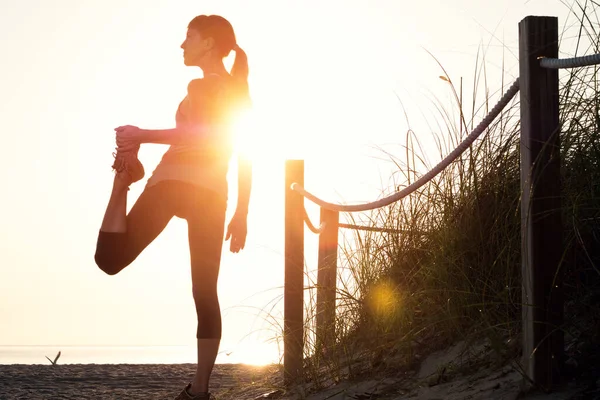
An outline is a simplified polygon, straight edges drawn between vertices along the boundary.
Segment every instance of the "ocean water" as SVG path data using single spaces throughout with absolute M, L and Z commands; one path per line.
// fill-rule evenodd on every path
M 191 346 L 0 346 L 0 364 L 50 364 L 45 355 L 53 361 L 59 351 L 62 352 L 57 364 L 163 364 L 196 363 L 196 348 Z M 222 352 L 217 358 L 218 364 L 237 362 Z

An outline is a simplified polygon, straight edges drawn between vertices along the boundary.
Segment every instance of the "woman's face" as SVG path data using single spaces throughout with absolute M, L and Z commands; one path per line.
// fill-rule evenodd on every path
M 197 29 L 187 29 L 186 40 L 180 45 L 183 50 L 184 64 L 187 66 L 198 66 L 203 57 L 211 50 L 214 44 L 214 41 L 212 37 L 205 38 Z

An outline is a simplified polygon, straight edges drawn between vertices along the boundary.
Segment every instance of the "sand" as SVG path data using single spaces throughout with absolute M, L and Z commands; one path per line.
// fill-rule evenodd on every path
M 0 365 L 0 400 L 27 399 L 68 399 L 135 400 L 139 399 L 152 400 L 174 399 L 194 374 L 195 365 L 191 364 L 150 365 L 112 364 L 70 364 L 65 365 Z M 231 364 L 215 365 L 211 384 L 213 390 L 219 400 L 236 399 L 243 400 L 260 398 L 259 396 L 273 391 L 272 387 L 278 380 L 280 375 L 278 366 L 259 367 Z
M 282 386 L 282 366 L 259 367 L 235 364 L 223 364 L 215 366 L 211 383 L 211 390 L 219 400 L 255 400 L 266 399 L 289 400 L 402 400 L 406 399 L 433 400 L 485 400 L 489 399 L 508 400 L 522 399 L 583 400 L 600 399 L 600 379 L 593 388 L 571 384 L 552 394 L 532 394 L 524 396 L 520 393 L 521 375 L 509 366 L 498 368 L 482 368 L 465 375 L 440 376 L 440 367 L 447 366 L 452 355 L 451 351 L 431 355 L 421 365 L 419 371 L 408 376 L 396 373 L 392 370 L 387 374 L 379 374 L 350 382 L 346 381 L 316 390 L 305 390 L 312 385 L 301 385 L 285 390 Z M 194 374 L 195 364 L 134 365 L 128 364 L 108 365 L 96 364 L 74 365 L 0 365 L 0 400 L 27 399 L 94 399 L 153 400 L 174 399 Z

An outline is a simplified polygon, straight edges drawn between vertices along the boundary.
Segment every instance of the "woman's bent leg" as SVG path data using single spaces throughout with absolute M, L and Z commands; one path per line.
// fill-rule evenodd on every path
M 174 200 L 177 196 L 168 185 L 161 183 L 144 190 L 132 208 L 129 214 L 126 214 L 128 185 L 124 184 L 117 174 L 109 202 L 98 237 L 95 260 L 100 269 L 110 275 L 118 273 L 132 262 L 164 229 L 175 213 L 175 205 Z
M 126 217 L 127 197 L 127 193 L 129 189 L 128 180 L 124 174 L 116 174 L 114 178 L 112 191 L 102 223 L 100 230 L 104 232 L 126 232 Z

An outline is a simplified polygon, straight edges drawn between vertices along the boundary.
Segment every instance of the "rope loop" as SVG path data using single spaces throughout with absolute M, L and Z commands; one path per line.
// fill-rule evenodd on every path
M 318 234 L 322 233 L 324 229 L 326 224 L 324 222 L 320 224 L 318 228 L 312 223 L 305 208 L 303 206 L 303 219 L 307 226 L 310 231 L 316 234 Z

